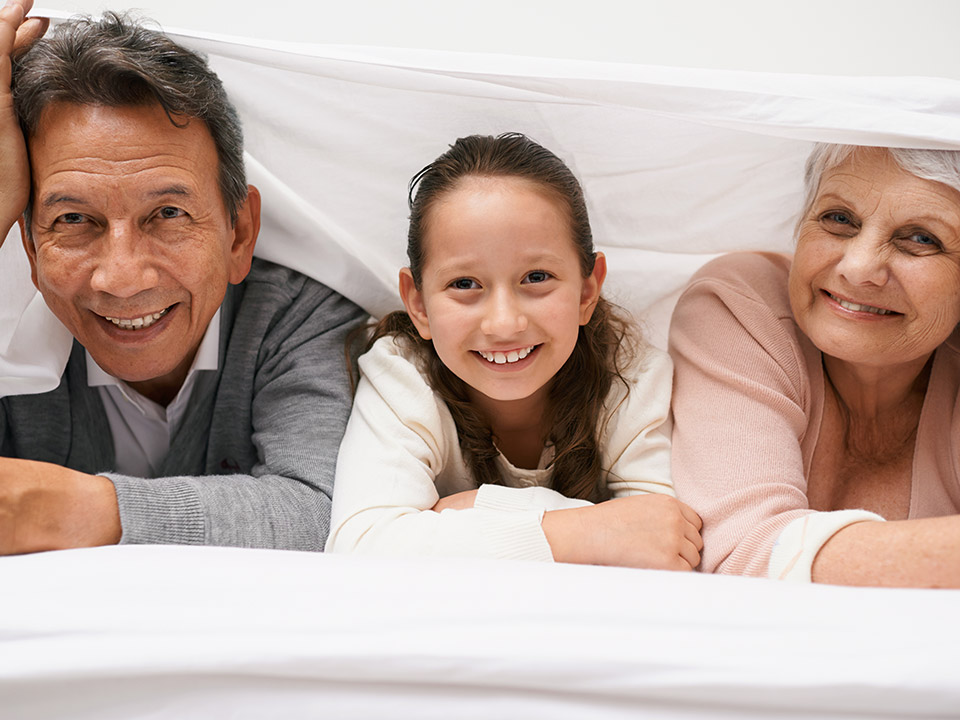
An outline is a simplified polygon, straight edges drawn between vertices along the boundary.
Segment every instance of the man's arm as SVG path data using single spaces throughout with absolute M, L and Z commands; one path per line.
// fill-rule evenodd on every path
M 109 479 L 78 472 L 53 464 L 27 460 L 0 458 L 0 554 L 16 554 L 76 547 L 88 547 L 117 543 L 120 537 L 120 523 L 115 492 Z
M 10 0 L 0 11 L 0 169 L 0 246 L 13 225 L 24 211 L 29 195 L 29 167 L 24 139 L 15 113 L 11 87 L 11 56 L 13 52 L 29 45 L 46 31 L 48 20 L 39 18 L 24 19 L 33 4 L 33 0 Z

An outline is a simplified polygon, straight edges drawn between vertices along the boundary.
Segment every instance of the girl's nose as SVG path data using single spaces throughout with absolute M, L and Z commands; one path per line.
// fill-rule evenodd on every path
M 517 299 L 511 291 L 499 291 L 492 294 L 487 303 L 481 325 L 481 331 L 486 335 L 493 337 L 509 338 L 525 331 L 527 327 L 527 319 Z

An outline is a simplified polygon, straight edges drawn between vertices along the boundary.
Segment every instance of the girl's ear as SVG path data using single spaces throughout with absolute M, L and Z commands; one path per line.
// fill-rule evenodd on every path
M 605 255 L 601 252 L 596 252 L 594 267 L 589 276 L 584 278 L 580 306 L 580 325 L 586 325 L 589 321 L 600 297 L 607 270 Z
M 421 337 L 425 340 L 431 339 L 428 319 L 421 291 L 417 289 L 410 269 L 405 267 L 400 270 L 399 277 L 399 292 L 406 310 Z

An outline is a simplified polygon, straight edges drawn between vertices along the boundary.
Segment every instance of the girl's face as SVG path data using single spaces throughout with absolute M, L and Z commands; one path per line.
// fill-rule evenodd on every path
M 604 257 L 599 253 L 593 272 L 584 279 L 564 205 L 524 179 L 505 177 L 468 177 L 434 203 L 427 213 L 423 242 L 426 261 L 422 269 L 422 286 L 418 291 L 408 268 L 400 272 L 400 292 L 407 310 L 422 337 L 431 340 L 442 362 L 479 395 L 474 400 L 514 401 L 546 394 L 549 383 L 570 356 L 578 338 L 579 326 L 588 323 L 599 296 L 606 270 Z

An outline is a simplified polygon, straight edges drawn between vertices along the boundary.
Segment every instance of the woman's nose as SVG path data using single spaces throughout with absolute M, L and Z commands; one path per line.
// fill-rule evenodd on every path
M 889 271 L 886 255 L 886 249 L 882 239 L 877 237 L 877 233 L 863 229 L 860 233 L 844 242 L 843 253 L 837 267 L 839 273 L 852 285 L 882 285 L 886 283 Z
M 505 290 L 494 292 L 488 300 L 481 323 L 481 331 L 486 335 L 496 337 L 509 338 L 525 331 L 527 327 L 527 319 L 520 302 L 512 292 Z

